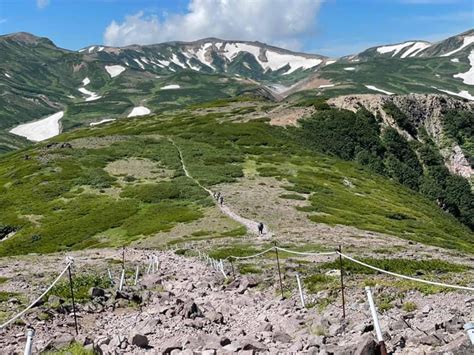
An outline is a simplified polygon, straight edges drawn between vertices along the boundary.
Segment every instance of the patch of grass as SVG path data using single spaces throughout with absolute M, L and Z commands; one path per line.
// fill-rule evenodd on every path
M 304 278 L 304 283 L 309 292 L 314 293 L 327 289 L 331 289 L 337 287 L 337 279 L 333 277 L 322 274 L 314 274 Z
M 10 278 L 6 277 L 0 277 L 0 284 L 6 283 Z
M 62 349 L 55 351 L 49 351 L 42 353 L 45 355 L 94 355 L 94 351 L 86 350 L 83 346 L 76 342 L 75 342 L 70 345 Z
M 0 291 L 0 302 L 6 302 L 10 299 L 13 298 L 17 298 L 18 296 L 22 296 L 18 293 L 12 292 Z
M 384 270 L 402 274 L 409 276 L 416 276 L 417 272 L 422 272 L 425 274 L 438 274 L 452 272 L 461 272 L 469 270 L 468 266 L 451 263 L 437 259 L 422 260 L 400 259 L 387 259 L 361 258 L 360 260 L 372 266 L 378 267 Z M 345 271 L 354 274 L 376 274 L 377 272 L 366 267 L 345 259 L 343 259 L 343 267 Z M 339 260 L 320 264 L 320 269 L 339 269 Z
M 409 301 L 403 303 L 402 308 L 405 312 L 411 312 L 415 311 L 418 307 L 417 307 L 416 303 Z
M 262 267 L 258 265 L 254 264 L 246 263 L 242 263 L 238 265 L 238 269 L 241 274 L 259 274 L 263 272 Z
M 88 292 L 91 287 L 95 287 L 106 288 L 110 286 L 110 281 L 108 278 L 94 274 L 85 274 L 81 273 L 73 276 L 73 287 L 75 300 L 79 302 L 88 300 L 90 298 Z M 69 280 L 60 280 L 50 291 L 46 297 L 49 295 L 55 295 L 68 301 L 71 297 Z

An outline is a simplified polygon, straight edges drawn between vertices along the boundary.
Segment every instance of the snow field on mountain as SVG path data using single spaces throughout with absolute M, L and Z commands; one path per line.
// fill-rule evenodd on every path
M 26 137 L 28 140 L 36 142 L 45 140 L 55 136 L 60 133 L 60 127 L 59 123 L 60 119 L 64 116 L 64 111 L 61 111 L 54 114 L 44 118 L 37 121 L 27 123 L 19 125 L 9 131 L 10 133 L 21 136 Z
M 425 49 L 431 46 L 431 44 L 423 42 L 417 42 L 414 44 L 400 56 L 402 57 L 400 58 L 413 57 L 415 56 Z
M 85 101 L 94 101 L 99 99 L 103 96 L 97 95 L 97 93 L 90 91 L 84 88 L 79 88 L 78 91 L 79 91 L 85 95 L 90 97 L 85 98 Z
M 142 63 L 139 59 L 134 58 L 133 60 L 140 66 L 140 68 L 144 70 L 145 69 Z
M 452 77 L 462 79 L 465 84 L 470 85 L 474 85 L 474 49 L 470 54 L 468 58 L 470 62 L 471 67 L 470 68 L 467 72 L 463 73 L 456 74 Z
M 353 67 L 347 67 L 345 68 L 344 69 L 344 70 L 349 71 L 353 71 L 356 69 Z
M 179 89 L 180 87 L 180 85 L 174 84 L 169 84 L 171 85 L 167 85 L 163 87 L 161 87 L 161 90 L 175 89 Z
M 394 93 L 378 88 L 372 85 L 365 85 L 365 87 L 371 90 L 372 90 L 376 91 L 381 92 L 388 95 L 394 95 Z
M 93 126 L 99 125 L 104 123 L 109 122 L 115 121 L 115 119 L 103 119 L 103 120 L 96 122 L 92 122 L 88 125 Z
M 451 56 L 451 55 L 460 51 L 469 45 L 473 43 L 474 43 L 474 36 L 467 36 L 463 38 L 463 44 L 458 48 L 450 52 L 440 55 L 443 57 Z
M 392 57 L 396 56 L 402 49 L 408 46 L 410 46 L 415 42 L 407 42 L 401 44 L 386 46 L 378 47 L 377 50 L 378 53 L 383 54 L 393 52 Z
M 90 79 L 87 77 L 85 78 L 84 78 L 82 82 L 83 86 L 85 86 L 89 84 L 90 83 Z
M 151 111 L 147 108 L 143 106 L 137 106 L 139 107 L 134 107 L 130 113 L 127 117 L 133 117 L 147 115 L 151 113 Z
M 124 71 L 126 70 L 126 68 L 120 65 L 116 65 L 108 66 L 106 64 L 105 68 L 109 75 L 113 78 L 119 75 Z
M 458 93 L 447 90 L 439 89 L 435 87 L 435 89 L 436 89 L 440 91 L 451 95 L 456 96 L 467 99 L 467 100 L 474 101 L 474 96 L 470 94 L 467 90 L 463 90 L 459 92 Z

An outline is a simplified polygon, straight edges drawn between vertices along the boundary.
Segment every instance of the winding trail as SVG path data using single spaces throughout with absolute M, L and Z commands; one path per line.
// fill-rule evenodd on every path
M 216 203 L 216 204 L 223 213 L 235 221 L 245 226 L 247 230 L 253 233 L 258 235 L 258 222 L 246 218 L 239 215 L 231 210 L 229 206 Z M 173 139 L 169 138 L 169 140 L 178 151 L 181 164 L 186 177 L 191 179 L 199 186 L 207 192 L 215 202 L 214 196 L 214 192 L 204 186 L 195 178 L 190 174 L 185 164 L 182 152 L 178 145 L 174 141 Z M 267 238 L 272 235 L 265 224 L 264 227 L 264 234 Z

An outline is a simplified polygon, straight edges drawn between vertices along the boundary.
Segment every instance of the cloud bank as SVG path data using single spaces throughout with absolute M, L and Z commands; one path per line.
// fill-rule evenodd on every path
M 236 1 L 228 0 L 190 0 L 186 14 L 170 14 L 163 21 L 153 15 L 147 16 L 143 11 L 126 17 L 123 22 L 112 21 L 107 27 L 104 34 L 104 43 L 111 46 L 122 46 L 132 44 L 149 44 L 175 40 L 190 41 L 208 37 L 215 37 L 227 39 L 252 40 L 257 40 L 298 50 L 301 46 L 301 38 L 312 34 L 322 0 L 240 0 Z

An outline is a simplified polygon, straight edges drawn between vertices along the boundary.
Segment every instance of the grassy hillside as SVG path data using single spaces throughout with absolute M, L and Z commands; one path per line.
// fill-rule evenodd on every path
M 121 120 L 107 126 L 79 130 L 59 136 L 49 142 L 68 143 L 47 146 L 43 144 L 5 155 L 0 160 L 0 232 L 3 237 L 15 229 L 15 234 L 0 243 L 0 256 L 127 244 L 134 240 L 170 230 L 176 225 L 200 220 L 213 206 L 211 198 L 191 180 L 184 176 L 177 151 L 170 138 L 181 148 L 190 173 L 205 186 L 234 182 L 244 176 L 244 166 L 253 165 L 260 176 L 273 176 L 282 182 L 288 191 L 309 194 L 308 204 L 302 208 L 315 223 L 338 224 L 395 235 L 407 239 L 473 253 L 472 232 L 423 196 L 359 165 L 318 153 L 301 140 L 299 130 L 270 126 L 265 118 L 248 121 L 235 121 L 236 115 L 224 109 L 206 113 L 201 109 L 180 113 L 168 113 L 142 118 Z M 246 101 L 246 105 L 256 111 L 266 106 L 265 102 Z M 221 101 L 216 106 L 226 105 Z

